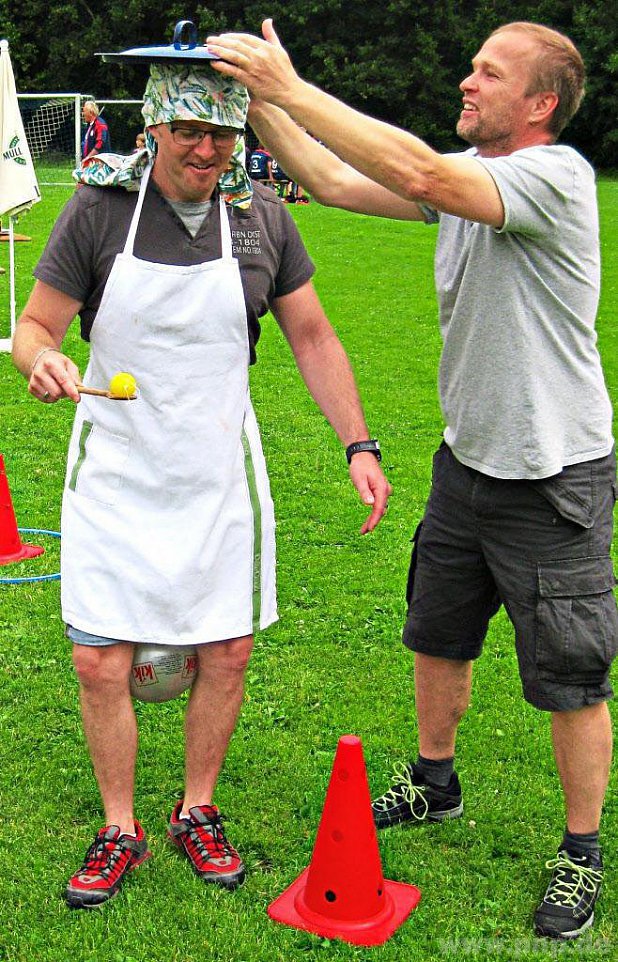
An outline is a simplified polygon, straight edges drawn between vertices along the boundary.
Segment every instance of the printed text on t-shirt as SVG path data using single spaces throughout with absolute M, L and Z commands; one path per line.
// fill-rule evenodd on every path
M 237 229 L 232 231 L 233 255 L 259 255 L 262 253 L 260 245 L 261 229 L 251 230 L 241 230 Z

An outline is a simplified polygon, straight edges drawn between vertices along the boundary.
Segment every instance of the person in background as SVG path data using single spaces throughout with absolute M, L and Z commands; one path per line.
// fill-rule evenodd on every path
M 145 132 L 141 131 L 136 135 L 135 146 L 135 150 L 141 150 L 145 149 L 146 145 L 146 137 Z
M 272 173 L 275 189 L 280 197 L 287 203 L 289 199 L 290 179 L 288 175 L 283 169 L 277 158 L 273 156 L 271 166 Z
M 569 38 L 545 26 L 524 22 L 505 23 L 481 45 L 460 85 L 462 107 L 456 131 L 470 149 L 441 156 L 418 137 L 356 111 L 298 77 L 269 20 L 264 21 L 264 39 L 235 33 L 207 39 L 211 51 L 223 59 L 212 68 L 247 84 L 252 97 L 251 125 L 288 172 L 320 202 L 368 214 L 439 224 L 435 268 L 443 346 L 438 387 L 445 424 L 444 441 L 434 457 L 432 486 L 423 521 L 416 531 L 408 584 L 408 613 L 403 642 L 414 651 L 419 752 L 415 760 L 400 767 L 391 789 L 372 803 L 377 827 L 437 822 L 463 814 L 462 790 L 454 766 L 456 732 L 470 700 L 473 661 L 480 655 L 490 620 L 503 604 L 513 625 L 524 698 L 550 716 L 554 756 L 564 795 L 566 824 L 556 857 L 545 863 L 552 876 L 534 917 L 535 933 L 554 939 L 573 940 L 592 925 L 603 878 L 599 828 L 612 757 L 612 731 L 607 702 L 613 695 L 608 674 L 618 646 L 618 618 L 610 553 L 616 474 L 611 405 L 604 381 L 595 329 L 600 277 L 598 216 L 593 169 L 578 152 L 557 142 L 582 100 L 586 76 L 581 55 Z M 310 130 L 327 148 L 301 133 L 298 123 Z
M 213 793 L 239 713 L 254 634 L 276 621 L 274 513 L 258 426 L 249 395 L 249 365 L 255 361 L 261 318 L 271 310 L 286 336 L 308 389 L 343 444 L 352 482 L 370 511 L 360 532 L 373 530 L 386 510 L 390 487 L 380 468 L 379 444 L 370 438 L 348 358 L 320 304 L 311 280 L 314 269 L 291 217 L 274 193 L 246 176 L 243 136 L 249 98 L 245 88 L 202 67 L 153 65 L 143 100 L 148 149 L 125 158 L 108 154 L 92 158 L 78 174 L 84 185 L 64 207 L 35 271 L 36 283 L 15 332 L 13 358 L 34 396 L 47 405 L 69 397 L 76 405 L 62 509 L 62 610 L 79 682 L 83 724 L 106 819 L 64 891 L 69 907 L 91 909 L 115 895 L 129 872 L 150 856 L 145 832 L 134 814 L 134 778 L 138 727 L 128 685 L 136 642 L 198 647 L 198 670 L 185 715 L 185 792 L 171 813 L 167 834 L 202 880 L 232 890 L 245 879 L 245 864 L 226 836 Z M 129 370 L 137 379 L 140 397 L 126 403 L 79 395 L 79 368 L 61 349 L 67 329 L 78 313 L 91 356 L 83 380 L 92 386 L 107 385 L 114 371 Z
M 82 143 L 82 161 L 88 160 L 100 153 L 107 152 L 111 150 L 109 129 L 107 123 L 101 116 L 97 104 L 90 100 L 84 102 L 82 109 L 82 119 L 87 126 Z
M 252 180 L 256 180 L 274 190 L 275 186 L 272 171 L 272 157 L 259 142 L 254 151 L 250 154 L 248 170 Z
M 302 204 L 304 205 L 310 203 L 310 199 L 305 192 L 305 191 L 301 184 L 292 181 L 291 188 L 291 192 L 296 200 L 292 201 L 297 204 Z

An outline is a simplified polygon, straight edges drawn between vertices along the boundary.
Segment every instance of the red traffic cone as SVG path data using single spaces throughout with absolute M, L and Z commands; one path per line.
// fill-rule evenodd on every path
M 347 735 L 340 738 L 310 866 L 268 907 L 268 914 L 273 920 L 329 938 L 338 938 L 351 943 L 366 946 L 379 945 L 388 940 L 419 902 L 422 893 L 415 886 L 384 880 L 382 872 L 361 741 L 357 736 Z
M 44 548 L 22 543 L 20 539 L 10 493 L 3 457 L 0 454 L 0 565 L 8 564 L 37 556 L 44 553 Z

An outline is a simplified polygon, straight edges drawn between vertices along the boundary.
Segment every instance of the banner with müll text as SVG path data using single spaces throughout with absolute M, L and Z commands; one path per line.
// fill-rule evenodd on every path
M 36 175 L 21 116 L 7 39 L 0 41 L 0 218 L 8 219 L 8 230 L 0 220 L 0 240 L 9 240 L 9 299 L 10 337 L 0 338 L 0 351 L 10 351 L 16 322 L 15 273 L 15 241 L 14 226 L 17 216 L 28 210 L 41 199 Z M 4 268 L 0 266 L 0 274 L 6 273 Z
M 20 113 L 14 77 L 9 51 L 9 43 L 5 40 L 0 40 L 0 216 L 14 216 L 28 209 L 40 199 L 40 192 Z

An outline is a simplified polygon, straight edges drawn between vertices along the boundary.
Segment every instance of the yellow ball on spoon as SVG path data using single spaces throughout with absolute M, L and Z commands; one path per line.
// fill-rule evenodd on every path
M 131 398 L 135 396 L 137 388 L 137 384 L 135 378 L 130 373 L 124 372 L 119 372 L 112 377 L 109 384 L 109 394 L 116 398 Z

